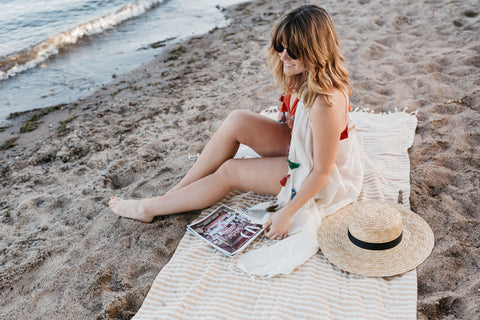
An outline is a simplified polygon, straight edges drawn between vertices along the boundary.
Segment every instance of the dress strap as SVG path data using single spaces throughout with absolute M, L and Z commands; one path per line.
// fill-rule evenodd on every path
M 344 91 L 342 91 L 344 94 L 346 99 L 346 103 L 345 116 L 346 126 L 344 130 L 341 134 L 340 136 L 340 140 L 342 140 L 348 138 L 349 121 L 348 114 L 348 113 L 351 109 L 349 98 L 348 94 Z
M 346 100 L 346 112 L 347 114 L 350 110 L 351 112 L 351 109 L 350 102 L 348 94 L 344 91 L 342 91 L 345 96 Z

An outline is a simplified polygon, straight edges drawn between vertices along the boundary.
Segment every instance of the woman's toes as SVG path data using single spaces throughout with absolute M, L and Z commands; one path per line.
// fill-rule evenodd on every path
M 125 200 L 116 197 L 112 197 L 109 201 L 109 206 L 112 211 L 116 214 L 123 217 L 137 220 L 148 223 L 153 221 L 153 217 L 146 215 L 140 204 L 142 200 Z
M 116 204 L 122 200 L 122 199 L 115 197 L 111 197 L 111 199 L 109 201 L 109 205 L 112 209 L 113 206 L 114 208 Z

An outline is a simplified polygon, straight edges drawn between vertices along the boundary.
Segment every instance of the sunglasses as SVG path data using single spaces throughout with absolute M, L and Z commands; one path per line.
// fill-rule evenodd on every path
M 296 60 L 298 59 L 297 55 L 294 54 L 290 49 L 286 48 L 282 45 L 274 45 L 274 48 L 278 53 L 282 53 L 285 49 L 287 50 L 287 54 L 289 55 L 291 59 Z

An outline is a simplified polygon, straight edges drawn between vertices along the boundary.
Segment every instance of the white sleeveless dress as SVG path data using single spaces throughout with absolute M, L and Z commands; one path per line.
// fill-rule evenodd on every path
M 328 181 L 324 188 L 295 213 L 291 220 L 289 236 L 282 240 L 276 241 L 272 245 L 249 251 L 241 255 L 236 263 L 238 267 L 249 274 L 272 277 L 281 274 L 288 274 L 315 254 L 319 249 L 317 238 L 317 232 L 323 217 L 334 213 L 339 209 L 356 200 L 360 192 L 363 180 L 363 171 L 355 135 L 354 124 L 348 114 L 348 96 L 346 95 L 347 100 L 346 113 L 348 128 L 348 138 L 340 140 L 334 166 L 329 176 Z M 311 124 L 309 116 L 309 109 L 305 108 L 303 102 L 299 101 L 296 111 L 288 159 L 292 162 L 299 163 L 299 168 L 289 169 L 289 176 L 277 197 L 277 203 L 284 206 L 291 198 L 293 193 L 300 188 L 313 167 L 313 140 Z

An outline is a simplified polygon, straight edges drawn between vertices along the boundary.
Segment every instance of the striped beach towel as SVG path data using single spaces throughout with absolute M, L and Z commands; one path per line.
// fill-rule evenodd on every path
M 161 271 L 155 280 L 143 304 L 134 319 L 138 320 L 155 319 L 352 319 L 416 319 L 417 281 L 415 269 L 400 276 L 384 278 L 370 278 L 351 274 L 332 266 L 320 251 L 290 274 L 272 278 L 252 277 L 235 268 L 236 258 L 226 257 L 191 234 L 186 232 L 171 260 Z M 412 144 L 417 121 L 415 115 L 403 112 L 377 114 L 364 112 L 352 112 L 351 116 L 356 125 L 357 135 L 362 151 L 362 162 L 365 177 L 359 200 L 375 200 L 400 201 L 407 206 L 410 193 L 409 181 L 410 165 L 407 150 Z M 218 204 L 203 212 L 201 218 L 222 204 L 242 209 L 260 202 L 272 200 L 272 196 L 236 192 L 228 195 Z M 259 237 L 247 250 L 259 247 L 272 240 Z

